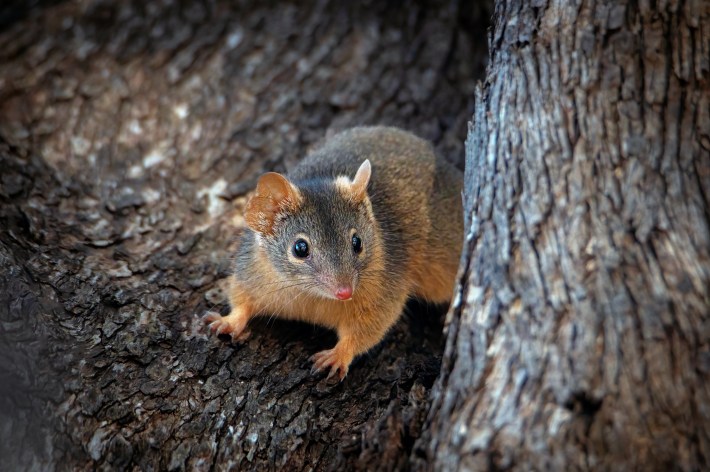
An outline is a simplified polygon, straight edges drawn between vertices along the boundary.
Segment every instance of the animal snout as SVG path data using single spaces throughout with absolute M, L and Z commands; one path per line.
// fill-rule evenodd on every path
M 348 300 L 352 298 L 353 291 L 352 286 L 348 285 L 345 285 L 338 287 L 335 292 L 335 295 L 337 299 L 342 300 Z

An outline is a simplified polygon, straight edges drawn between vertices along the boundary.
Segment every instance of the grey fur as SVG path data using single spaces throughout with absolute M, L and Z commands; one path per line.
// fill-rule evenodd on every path
M 340 280 L 367 275 L 371 254 L 367 249 L 380 234 L 384 250 L 385 274 L 381 274 L 384 294 L 402 290 L 411 291 L 413 287 L 404 287 L 402 282 L 412 238 L 425 238 L 432 257 L 440 257 L 446 248 L 458 246 L 462 242 L 447 240 L 449 236 L 436 234 L 437 225 L 442 225 L 453 216 L 437 214 L 441 199 L 460 199 L 461 186 L 451 186 L 451 182 L 462 182 L 461 173 L 442 159 L 437 159 L 429 143 L 397 128 L 375 127 L 358 127 L 340 133 L 326 140 L 305 158 L 287 177 L 301 191 L 304 201 L 299 210 L 278 222 L 273 236 L 262 238 L 270 263 L 287 281 L 307 276 L 315 286 L 323 276 Z M 355 205 L 345 200 L 335 187 L 334 181 L 339 175 L 352 178 L 365 158 L 372 163 L 372 173 L 367 192 L 372 206 L 374 221 L 369 218 L 364 204 Z M 259 285 L 258 269 L 253 262 L 256 241 L 255 232 L 246 228 L 236 257 L 235 277 L 256 289 Z M 287 255 L 299 234 L 306 234 L 311 241 L 311 257 L 304 263 L 294 264 Z M 353 252 L 350 239 L 351 227 L 361 237 L 365 251 L 361 258 Z

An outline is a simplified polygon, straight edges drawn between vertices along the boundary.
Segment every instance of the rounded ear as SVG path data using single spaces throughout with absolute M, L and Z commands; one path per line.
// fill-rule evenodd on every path
M 351 188 L 352 196 L 355 201 L 360 202 L 364 200 L 371 175 L 371 165 L 369 159 L 366 159 L 360 166 L 351 184 Z
M 267 196 L 277 202 L 283 201 L 296 192 L 295 188 L 286 177 L 281 174 L 274 172 L 269 172 L 262 175 L 259 179 L 257 183 L 256 193 L 263 197 L 267 197 Z
M 273 234 L 274 230 L 273 226 L 277 218 L 281 214 L 295 211 L 301 203 L 301 197 L 297 188 L 281 174 L 273 172 L 268 172 L 259 178 L 256 190 L 247 203 L 245 211 L 245 220 L 248 226 L 253 230 L 263 234 Z

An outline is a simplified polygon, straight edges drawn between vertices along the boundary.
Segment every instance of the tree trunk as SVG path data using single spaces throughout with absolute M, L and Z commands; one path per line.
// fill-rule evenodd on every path
M 404 317 L 381 346 L 354 364 L 344 383 L 333 386 L 310 374 L 309 355 L 334 344 L 335 334 L 305 325 L 263 321 L 252 327 L 252 340 L 241 346 L 208 336 L 199 318 L 210 308 L 226 309 L 223 292 L 247 190 L 262 171 L 290 168 L 325 131 L 364 123 L 400 125 L 434 141 L 439 151 L 461 166 L 465 125 L 473 108 L 473 83 L 485 59 L 485 11 L 462 2 L 313 2 L 150 1 L 92 0 L 67 2 L 17 0 L 0 9 L 0 403 L 0 466 L 3 470 L 94 469 L 330 469 L 339 468 L 392 469 L 405 467 L 426 414 L 428 392 L 440 368 L 441 322 L 416 313 Z
M 441 372 L 432 393 L 433 404 L 413 456 L 421 469 L 612 470 L 701 470 L 710 467 L 710 55 L 710 3 L 701 1 L 660 3 L 656 8 L 644 2 L 522 2 L 498 2 L 491 40 L 492 55 L 485 85 L 479 90 L 466 148 L 466 199 L 467 231 L 458 301 L 447 316 L 447 339 Z

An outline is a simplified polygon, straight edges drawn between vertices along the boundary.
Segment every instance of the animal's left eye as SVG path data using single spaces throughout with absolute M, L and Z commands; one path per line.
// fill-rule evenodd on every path
M 354 234 L 352 237 L 352 246 L 355 253 L 359 254 L 362 250 L 362 241 L 358 235 Z

